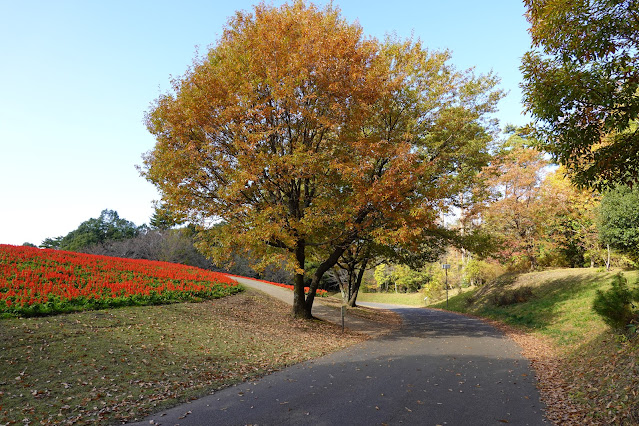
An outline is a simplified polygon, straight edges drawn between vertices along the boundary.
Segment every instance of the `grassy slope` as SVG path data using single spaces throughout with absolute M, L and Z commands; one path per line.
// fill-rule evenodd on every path
M 327 323 L 293 320 L 290 316 L 290 307 L 258 292 L 248 292 L 213 301 L 92 311 L 39 318 L 9 318 L 0 320 L 0 424 L 21 423 L 27 418 L 31 424 L 114 423 L 135 419 L 161 408 L 264 373 L 330 352 L 362 340 L 361 336 L 341 333 L 341 328 Z
M 604 424 L 639 424 L 639 337 L 629 340 L 614 336 L 600 318 L 591 310 L 592 302 L 598 289 L 607 290 L 613 273 L 596 272 L 592 269 L 561 269 L 501 278 L 499 283 L 450 298 L 449 309 L 495 319 L 550 339 L 557 354 L 559 368 L 567 385 L 569 398 L 586 409 L 586 421 Z M 526 302 L 500 307 L 494 304 L 495 298 L 524 286 L 532 288 L 533 297 Z M 624 273 L 631 284 L 639 279 L 639 271 Z M 446 302 L 432 306 L 444 309 Z

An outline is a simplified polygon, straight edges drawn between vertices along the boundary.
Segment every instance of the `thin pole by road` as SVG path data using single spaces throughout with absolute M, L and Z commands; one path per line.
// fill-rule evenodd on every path
M 517 345 L 491 326 L 479 320 L 441 311 L 416 308 L 394 308 L 404 319 L 404 327 L 393 334 L 370 340 L 342 351 L 288 368 L 255 381 L 236 385 L 200 399 L 150 416 L 138 424 L 189 425 L 395 425 L 399 424 L 422 425 L 545 425 L 544 411 L 535 384 L 535 377 Z

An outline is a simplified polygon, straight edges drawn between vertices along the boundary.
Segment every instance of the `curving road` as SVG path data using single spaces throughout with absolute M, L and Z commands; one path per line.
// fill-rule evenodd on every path
M 517 345 L 491 326 L 479 320 L 441 311 L 385 305 L 402 315 L 405 323 L 400 331 L 368 341 L 339 352 L 277 372 L 254 382 L 248 382 L 222 390 L 203 398 L 151 416 L 138 424 L 189 425 L 388 425 L 408 424 L 431 425 L 546 425 L 543 408 L 535 384 L 536 380 L 527 360 L 523 358 Z

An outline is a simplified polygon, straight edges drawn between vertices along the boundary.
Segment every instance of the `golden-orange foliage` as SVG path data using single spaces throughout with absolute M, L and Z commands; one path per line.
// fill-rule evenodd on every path
M 160 97 L 147 114 L 146 125 L 158 140 L 154 149 L 145 156 L 144 176 L 156 185 L 171 208 L 199 222 L 221 217 L 225 224 L 202 234 L 202 249 L 219 260 L 231 246 L 270 262 L 283 260 L 296 269 L 298 282 L 302 285 L 307 256 L 312 255 L 321 262 L 311 285 L 310 306 L 321 275 L 334 264 L 345 249 L 356 239 L 372 238 L 384 243 L 407 244 L 419 237 L 422 229 L 433 228 L 450 195 L 467 187 L 475 170 L 485 163 L 486 145 L 491 140 L 490 123 L 484 119 L 500 97 L 494 76 L 475 77 L 469 72 L 457 72 L 447 64 L 448 52 L 428 52 L 419 41 L 377 40 L 365 37 L 359 25 L 347 23 L 332 6 L 321 9 L 300 1 L 279 7 L 257 5 L 252 13 L 238 12 L 229 22 L 219 42 L 182 77 L 173 81 L 173 92 Z M 304 301 L 303 293 L 296 290 L 296 297 Z

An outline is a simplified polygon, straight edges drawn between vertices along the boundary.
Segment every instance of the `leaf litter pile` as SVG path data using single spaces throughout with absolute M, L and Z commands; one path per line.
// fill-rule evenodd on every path
M 341 332 L 341 328 L 326 322 L 297 320 L 290 317 L 290 306 L 257 292 L 249 292 L 213 301 L 158 306 L 130 307 L 105 311 L 92 311 L 41 318 L 11 318 L 0 320 L 0 424 L 102 424 L 132 421 L 167 407 L 204 395 L 220 388 L 334 351 L 364 340 L 362 335 Z

